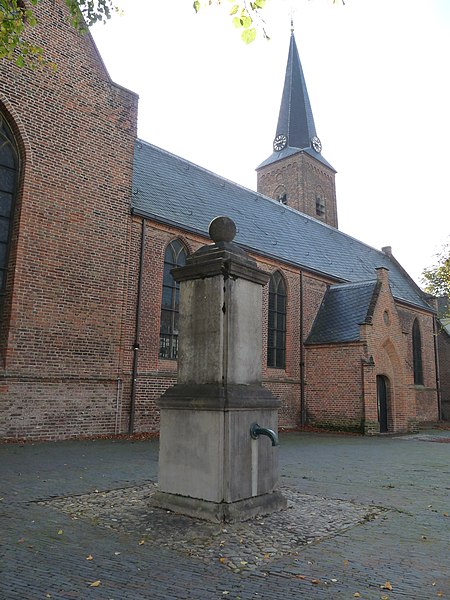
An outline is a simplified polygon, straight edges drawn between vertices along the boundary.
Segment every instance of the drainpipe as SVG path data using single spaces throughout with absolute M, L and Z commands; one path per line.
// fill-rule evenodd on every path
M 302 426 L 306 424 L 306 415 L 305 392 L 305 355 L 303 343 L 304 335 L 304 321 L 303 314 L 304 310 L 303 299 L 303 273 L 301 270 L 300 275 L 300 350 L 299 354 L 300 358 L 300 400 L 301 408 L 300 419 L 300 423 Z
M 119 432 L 119 414 L 120 396 L 122 383 L 122 379 L 118 377 L 116 380 L 116 403 L 115 424 L 115 434 L 117 435 Z
M 438 342 L 437 338 L 438 334 L 437 327 L 437 320 L 435 316 L 433 316 L 433 332 L 435 356 L 435 362 L 436 384 L 437 395 L 438 413 L 438 419 L 443 420 L 441 401 L 440 376 L 439 367 L 439 357 Z
M 134 432 L 135 411 L 136 399 L 137 379 L 138 371 L 138 357 L 140 333 L 141 300 L 142 294 L 142 281 L 145 246 L 145 219 L 142 219 L 141 240 L 141 248 L 139 265 L 136 306 L 135 323 L 135 334 L 133 346 L 133 363 L 132 370 L 131 393 L 130 407 L 129 432 L 131 436 Z

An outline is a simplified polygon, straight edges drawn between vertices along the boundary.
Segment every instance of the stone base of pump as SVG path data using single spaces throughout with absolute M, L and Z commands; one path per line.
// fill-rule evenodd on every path
M 281 494 L 277 494 L 278 464 L 277 411 L 279 402 L 269 391 L 258 385 L 207 385 L 177 384 L 166 392 L 159 400 L 161 427 L 159 455 L 159 502 L 162 507 L 184 514 L 215 521 L 244 520 L 285 507 L 281 499 Z
M 249 520 L 275 512 L 283 510 L 287 508 L 287 502 L 283 495 L 278 490 L 273 492 L 229 503 L 223 502 L 219 503 L 162 492 L 157 492 L 152 497 L 152 504 L 157 507 L 194 518 L 220 523 L 221 522 L 229 523 Z

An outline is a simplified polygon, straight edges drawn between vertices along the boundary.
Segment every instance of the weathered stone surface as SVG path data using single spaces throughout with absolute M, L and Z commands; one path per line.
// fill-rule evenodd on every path
M 269 278 L 245 252 L 232 242 L 235 231 L 234 222 L 221 216 L 212 223 L 214 244 L 204 246 L 188 258 L 185 266 L 172 271 L 175 280 L 180 282 L 179 341 L 178 376 L 176 388 L 166 392 L 159 402 L 161 421 L 158 505 L 185 514 L 217 521 L 242 520 L 286 507 L 281 494 L 275 492 L 278 476 L 278 451 L 267 438 L 251 439 L 250 430 L 253 422 L 277 432 L 277 411 L 279 404 L 262 385 L 262 286 Z

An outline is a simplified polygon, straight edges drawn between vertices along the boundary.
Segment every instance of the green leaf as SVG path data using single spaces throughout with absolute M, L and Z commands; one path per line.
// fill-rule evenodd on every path
M 247 44 L 251 43 L 255 40 L 256 36 L 256 31 L 255 27 L 250 29 L 244 29 L 244 30 L 241 35 L 242 40 Z
M 230 15 L 233 15 L 237 13 L 239 9 L 239 5 L 237 4 L 235 4 L 232 8 L 230 12 Z
M 241 23 L 242 27 L 247 28 L 252 24 L 252 18 L 248 15 L 242 15 L 241 18 Z
M 198 13 L 200 9 L 200 4 L 199 0 L 195 0 L 193 4 L 193 7 L 196 13 Z
M 238 17 L 234 17 L 232 21 L 234 26 L 237 28 L 243 27 L 242 26 L 241 19 Z

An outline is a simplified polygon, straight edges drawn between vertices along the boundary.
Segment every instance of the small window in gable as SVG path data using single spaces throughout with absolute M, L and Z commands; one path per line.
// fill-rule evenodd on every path
M 176 239 L 167 246 L 164 259 L 163 284 L 161 310 L 160 337 L 159 358 L 176 360 L 178 353 L 178 329 L 179 307 L 179 283 L 175 282 L 171 272 L 173 268 L 185 265 L 187 253 L 181 241 Z
M 286 364 L 286 290 L 284 281 L 280 272 L 276 271 L 270 278 L 269 287 L 268 333 L 267 356 L 267 366 L 277 368 L 285 368 Z
M 412 335 L 413 364 L 414 376 L 414 385 L 423 385 L 424 382 L 423 375 L 422 349 L 421 336 L 419 324 L 417 319 L 413 322 Z

